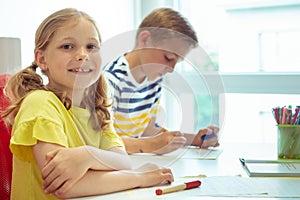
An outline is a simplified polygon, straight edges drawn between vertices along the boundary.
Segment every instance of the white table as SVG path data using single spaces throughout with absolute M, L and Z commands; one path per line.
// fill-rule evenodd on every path
M 132 160 L 136 165 L 140 165 L 145 162 L 151 162 L 171 168 L 175 178 L 175 183 L 182 183 L 187 181 L 199 179 L 201 181 L 202 179 L 201 175 L 206 175 L 207 177 L 218 176 L 229 176 L 231 177 L 239 175 L 243 177 L 248 177 L 241 164 L 238 158 L 242 157 L 250 159 L 277 159 L 276 152 L 276 144 L 228 144 L 218 147 L 223 150 L 223 151 L 217 159 L 213 160 L 206 160 L 179 158 L 165 156 L 143 155 L 131 155 Z M 125 199 L 127 200 L 136 199 L 144 200 L 151 199 L 171 199 L 190 200 L 194 199 L 219 200 L 239 199 L 244 200 L 252 200 L 257 198 L 249 197 L 238 198 L 232 197 L 219 197 L 199 196 L 195 196 L 196 189 L 189 190 L 157 196 L 155 194 L 156 187 L 152 188 L 135 189 L 111 194 L 79 198 L 75 199 L 86 200 Z M 258 198 L 261 199 L 292 199 L 290 198 Z M 293 199 L 299 199 L 298 197 Z M 200 187 L 205 187 L 201 185 Z

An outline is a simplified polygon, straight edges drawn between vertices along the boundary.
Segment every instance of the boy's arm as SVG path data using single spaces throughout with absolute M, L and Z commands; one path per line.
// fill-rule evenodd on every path
M 207 148 L 211 146 L 215 147 L 219 146 L 218 139 L 218 135 L 219 129 L 217 126 L 211 125 L 206 128 L 200 129 L 197 134 L 191 133 L 184 133 L 184 138 L 185 136 L 186 140 L 185 146 L 195 146 L 203 148 Z M 142 136 L 142 137 L 149 136 L 153 136 L 163 132 L 167 132 L 168 130 L 156 124 L 156 118 L 152 117 L 150 121 Z M 209 137 L 209 139 L 207 139 L 203 140 L 203 136 L 213 134 L 211 133 L 215 133 L 214 137 Z
M 183 147 L 186 142 L 186 140 L 181 132 L 177 131 L 166 131 L 150 137 L 132 138 L 123 138 L 124 143 L 127 151 L 129 153 L 150 153 L 159 154 L 159 155 L 168 153 L 176 150 L 179 148 Z
M 169 131 L 160 126 L 155 123 L 157 121 L 156 120 L 154 116 L 150 121 L 147 128 L 146 129 L 140 138 L 128 138 L 124 137 L 122 138 L 125 145 L 125 148 L 128 153 L 150 153 L 159 154 L 159 155 L 168 153 L 177 150 L 178 148 L 183 147 L 186 142 L 186 140 L 181 132 L 177 131 Z
M 127 153 L 150 153 L 155 151 L 155 143 L 154 138 L 150 137 L 133 138 L 129 138 L 123 137 L 122 139 L 125 145 L 125 150 L 126 148 Z
M 127 153 L 154 153 L 156 152 L 163 147 L 168 145 L 169 141 L 165 140 L 173 140 L 171 139 L 176 135 L 169 133 L 165 133 L 163 137 L 159 137 L 159 133 L 165 132 L 167 131 L 167 130 L 159 126 L 157 126 L 155 117 L 152 117 L 147 127 L 140 138 L 132 138 L 122 137 Z M 167 149 L 166 153 L 169 152 Z M 164 144 L 160 144 L 160 143 L 164 143 Z
M 147 127 L 144 131 L 142 135 L 142 137 L 145 137 L 157 135 L 159 133 L 167 131 L 168 130 L 162 127 L 156 123 L 156 118 L 154 117 L 152 117 Z
M 218 140 L 218 136 L 219 128 L 216 126 L 213 125 L 209 126 L 207 128 L 199 129 L 197 134 L 189 133 L 184 133 L 184 137 L 186 138 L 186 144 L 184 145 L 188 146 L 190 145 L 193 146 L 197 146 L 202 148 L 215 147 L 219 146 Z

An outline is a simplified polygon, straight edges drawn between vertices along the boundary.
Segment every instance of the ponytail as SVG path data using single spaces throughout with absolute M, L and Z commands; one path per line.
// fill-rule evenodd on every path
M 36 72 L 38 66 L 34 63 L 31 65 L 17 73 L 13 75 L 9 78 L 4 91 L 5 93 L 12 103 L 6 110 L 1 113 L 1 117 L 3 118 L 5 123 L 7 127 L 11 128 L 13 124 L 14 119 L 20 108 L 22 102 L 26 95 L 32 91 L 37 90 L 42 90 L 51 91 L 59 98 L 68 111 L 71 107 L 72 103 L 71 99 L 67 96 L 65 91 L 60 91 L 45 85 L 44 85 L 42 77 Z M 93 129 L 98 130 L 102 130 L 108 127 L 111 122 L 111 114 L 109 109 L 112 104 L 112 99 L 108 95 L 106 81 L 102 74 L 96 83 L 85 90 L 85 97 L 82 103 L 86 108 L 90 110 Z
M 83 101 L 84 106 L 85 106 L 90 110 L 93 127 L 94 130 L 102 130 L 107 128 L 111 121 L 111 114 L 109 108 L 110 108 L 112 104 L 112 100 L 108 95 L 107 88 L 107 84 L 105 79 L 103 75 L 101 75 L 97 82 L 96 81 L 93 85 L 86 89 L 85 96 L 85 97 Z
M 62 102 L 67 109 L 70 109 L 72 103 L 70 99 L 66 96 L 66 92 L 57 91 L 54 89 L 44 85 L 42 77 L 36 72 L 38 66 L 34 61 L 31 65 L 15 74 L 11 76 L 8 80 L 4 89 L 4 92 L 12 103 L 5 111 L 1 112 L 1 116 L 4 120 L 7 127 L 11 128 L 13 124 L 13 120 L 18 112 L 22 102 L 26 95 L 32 91 L 37 90 L 41 90 L 52 91 Z

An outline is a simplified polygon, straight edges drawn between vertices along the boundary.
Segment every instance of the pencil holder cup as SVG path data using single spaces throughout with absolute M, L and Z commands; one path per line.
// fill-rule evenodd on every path
M 277 132 L 277 144 L 278 158 L 283 159 L 300 159 L 300 125 L 282 124 L 278 124 L 277 127 L 278 127 Z

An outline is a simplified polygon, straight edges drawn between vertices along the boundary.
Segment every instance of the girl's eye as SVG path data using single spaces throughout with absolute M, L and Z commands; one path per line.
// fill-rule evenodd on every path
M 90 49 L 99 49 L 99 47 L 98 46 L 93 44 L 91 44 L 87 45 L 87 48 Z
M 68 44 L 64 44 L 66 45 L 62 45 L 61 48 L 64 49 L 72 49 L 73 48 L 72 45 Z

